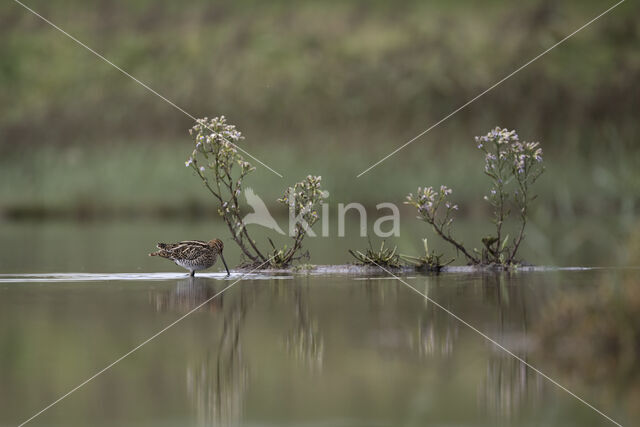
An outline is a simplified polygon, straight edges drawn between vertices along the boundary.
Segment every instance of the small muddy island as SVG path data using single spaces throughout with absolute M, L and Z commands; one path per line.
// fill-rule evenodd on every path
M 430 275 L 444 273 L 466 273 L 471 274 L 484 273 L 538 271 L 542 272 L 564 270 L 591 270 L 587 267 L 568 268 L 544 266 L 521 265 L 506 267 L 498 264 L 455 266 L 443 266 L 438 270 L 428 270 L 417 268 L 413 266 L 404 266 L 388 267 L 372 265 L 353 264 L 331 265 L 320 265 L 302 264 L 289 268 L 272 268 L 253 270 L 249 268 L 243 268 L 231 270 L 232 273 L 250 276 L 254 274 L 280 274 L 284 273 L 300 275 L 309 274 L 321 276 L 326 275 L 348 275 L 369 276 L 373 277 L 384 276 L 390 277 L 420 274 L 425 275 Z

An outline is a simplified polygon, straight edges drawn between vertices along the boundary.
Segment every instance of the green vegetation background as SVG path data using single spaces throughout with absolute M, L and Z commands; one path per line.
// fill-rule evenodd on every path
M 334 203 L 356 201 L 372 206 L 383 201 L 399 202 L 419 185 L 450 185 L 464 217 L 486 209 L 481 194 L 488 186 L 482 174 L 482 158 L 472 140 L 496 125 L 517 129 L 524 139 L 540 140 L 545 151 L 548 171 L 539 183 L 538 221 L 590 217 L 600 222 L 628 224 L 620 233 L 634 227 L 640 192 L 640 151 L 639 147 L 640 75 L 640 5 L 628 1 L 360 179 L 356 174 L 614 4 L 600 1 L 405 1 L 269 1 L 212 2 L 198 1 L 27 1 L 28 5 L 197 117 L 224 114 L 246 134 L 245 148 L 284 175 L 282 180 L 260 166 L 247 183 L 272 206 L 285 187 L 309 173 L 322 175 Z M 0 216 L 11 218 L 122 216 L 203 216 L 215 212 L 211 200 L 183 163 L 193 146 L 187 133 L 191 120 L 11 1 L 0 6 Z

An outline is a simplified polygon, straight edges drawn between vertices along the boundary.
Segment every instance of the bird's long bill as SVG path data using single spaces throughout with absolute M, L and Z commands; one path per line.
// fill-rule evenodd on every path
M 220 257 L 224 265 L 227 272 L 227 276 L 231 275 L 230 274 L 230 273 L 225 260 L 222 253 L 220 253 Z

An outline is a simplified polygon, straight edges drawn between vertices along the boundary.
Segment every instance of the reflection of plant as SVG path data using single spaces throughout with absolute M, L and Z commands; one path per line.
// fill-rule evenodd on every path
M 196 424 L 200 426 L 222 426 L 237 425 L 241 422 L 244 411 L 244 404 L 248 390 L 249 382 L 249 371 L 242 347 L 243 342 L 242 338 L 247 313 L 254 302 L 254 291 L 244 287 L 240 292 L 240 297 L 232 300 L 225 299 L 225 310 L 221 310 L 215 318 L 220 320 L 222 330 L 219 339 L 214 343 L 209 343 L 214 352 L 208 350 L 202 355 L 194 359 L 196 352 L 188 358 L 186 379 L 188 396 L 196 410 Z
M 299 286 L 294 289 L 295 309 L 295 317 L 293 329 L 287 335 L 285 339 L 285 344 L 287 349 L 294 358 L 304 364 L 310 369 L 316 371 L 321 370 L 324 360 L 324 341 L 318 326 L 317 321 L 311 319 L 309 311 L 309 296 L 307 292 L 303 292 Z
M 511 357 L 505 357 L 501 354 L 495 353 L 489 356 L 486 362 L 479 401 L 496 420 L 495 425 L 516 425 L 521 416 L 521 412 L 526 408 L 536 408 L 541 405 L 543 396 L 542 378 L 528 369 L 522 369 L 522 362 Z
M 492 206 L 496 233 L 482 239 L 483 249 L 472 254 L 463 245 L 452 236 L 453 212 L 459 208 L 448 199 L 453 190 L 443 185 L 437 191 L 433 187 L 419 188 L 417 194 L 409 193 L 406 203 L 413 206 L 418 210 L 418 218 L 428 223 L 440 237 L 451 244 L 473 264 L 484 264 L 495 263 L 503 265 L 514 265 L 517 252 L 523 239 L 529 207 L 536 196 L 531 194 L 531 187 L 544 171 L 542 164 L 542 150 L 537 142 L 521 142 L 516 132 L 497 127 L 484 136 L 476 137 L 477 146 L 485 153 L 485 174 L 490 177 L 492 184 L 489 195 L 484 197 Z M 504 224 L 510 213 L 509 202 L 510 200 L 519 212 L 520 225 L 515 238 L 509 243 L 509 235 L 504 235 Z
M 354 251 L 350 249 L 348 251 L 357 261 L 358 264 L 364 265 L 379 266 L 393 268 L 400 268 L 400 256 L 396 253 L 397 247 L 392 248 L 394 249 L 385 248 L 385 241 L 383 240 L 378 250 L 373 249 L 370 241 L 369 243 L 369 247 L 364 253 L 360 251 Z
M 195 125 L 189 131 L 195 141 L 195 149 L 184 164 L 193 169 L 208 190 L 218 202 L 218 212 L 227 225 L 233 239 L 240 248 L 244 256 L 253 264 L 263 263 L 269 260 L 270 266 L 286 267 L 294 260 L 301 257 L 297 254 L 301 249 L 301 244 L 307 230 L 298 223 L 292 236 L 294 240 L 292 248 L 279 250 L 274 248 L 273 259 L 261 252 L 244 225 L 239 198 L 243 191 L 244 179 L 256 169 L 245 160 L 236 144 L 244 138 L 234 125 L 228 124 L 224 116 L 209 119 L 198 119 Z M 318 219 L 317 206 L 321 197 L 320 184 L 321 178 L 308 176 L 306 180 L 296 184 L 288 189 L 281 201 L 291 201 L 291 205 L 310 228 Z
M 406 263 L 413 265 L 417 270 L 434 271 L 440 271 L 445 266 L 453 262 L 454 258 L 444 264 L 441 262 L 442 254 L 438 254 L 434 251 L 430 252 L 428 246 L 428 242 L 426 238 L 422 239 L 425 251 L 425 255 L 418 257 L 400 254 L 400 256 Z

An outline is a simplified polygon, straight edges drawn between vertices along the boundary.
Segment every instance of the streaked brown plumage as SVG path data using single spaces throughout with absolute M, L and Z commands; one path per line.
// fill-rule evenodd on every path
M 160 250 L 149 254 L 149 256 L 158 256 L 172 260 L 178 265 L 190 271 L 190 275 L 194 277 L 195 271 L 203 270 L 209 268 L 215 264 L 218 255 L 220 256 L 227 272 L 227 275 L 230 275 L 227 265 L 222 254 L 224 246 L 222 241 L 218 239 L 214 239 L 207 242 L 198 240 L 191 240 L 168 244 L 164 243 L 158 243 L 157 246 Z

